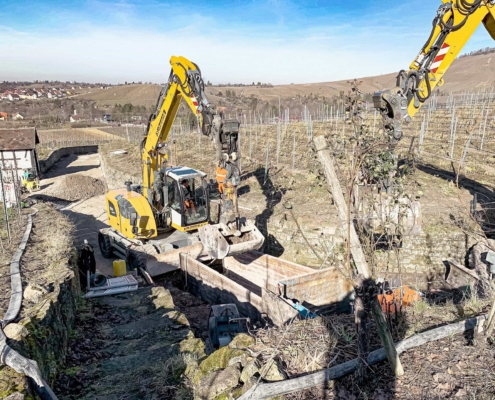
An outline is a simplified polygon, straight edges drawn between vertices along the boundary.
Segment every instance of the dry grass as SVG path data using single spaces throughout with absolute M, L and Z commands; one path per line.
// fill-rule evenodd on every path
M 50 283 L 65 279 L 67 269 L 71 263 L 70 261 L 75 255 L 75 250 L 73 246 L 73 238 L 74 226 L 70 220 L 50 205 L 46 203 L 40 203 L 35 206 L 39 211 L 33 218 L 33 227 L 26 251 L 23 257 L 21 268 L 23 276 L 23 286 L 32 285 L 36 285 L 44 287 Z
M 193 400 L 192 391 L 184 381 L 182 375 L 187 366 L 185 357 L 181 354 L 177 354 L 164 361 L 136 368 L 131 371 L 123 371 L 118 377 L 118 385 L 115 380 L 116 376 L 112 375 L 99 379 L 97 385 L 98 394 L 111 396 L 115 394 L 116 390 L 121 393 L 129 393 L 126 395 L 120 395 L 118 399 L 127 400 L 136 398 L 136 387 L 140 388 L 139 394 L 144 398 L 154 400 L 162 399 L 185 400 Z
M 109 167 L 129 174 L 137 177 L 141 176 L 141 155 L 139 146 L 137 143 L 129 142 L 123 140 L 119 140 L 100 145 L 99 152 L 104 158 Z M 127 154 L 115 156 L 111 156 L 109 153 L 116 150 L 125 150 Z
M 353 316 L 349 315 L 343 315 L 324 319 L 320 318 L 294 322 L 286 327 L 280 328 L 273 327 L 254 331 L 256 342 L 250 349 L 264 364 L 274 356 L 282 367 L 289 378 L 324 369 L 348 359 L 354 358 L 355 354 Z
M 71 257 L 75 256 L 72 235 L 74 228 L 71 222 L 66 217 L 49 205 L 40 203 L 35 206 L 39 211 L 33 218 L 33 226 L 26 250 L 22 258 L 21 267 L 23 285 L 25 289 L 28 285 L 38 286 L 49 292 L 49 284 L 65 279 Z M 26 227 L 27 215 L 36 211 L 32 208 L 23 210 L 22 224 L 18 226 L 17 222 L 12 225 L 13 242 L 8 246 L 4 236 L 2 240 L 3 250 L 0 254 L 1 265 L 0 270 L 0 315 L 5 311 L 10 297 L 10 285 L 9 266 L 12 255 L 16 251 Z M 7 235 L 3 231 L 2 236 Z
M 85 141 L 91 141 L 112 140 L 116 139 L 115 135 L 96 128 L 71 128 L 67 129 L 40 130 L 37 132 L 40 140 L 40 144 L 43 145 L 49 144 L 55 146 L 62 146 L 69 145 L 72 143 L 77 143 Z

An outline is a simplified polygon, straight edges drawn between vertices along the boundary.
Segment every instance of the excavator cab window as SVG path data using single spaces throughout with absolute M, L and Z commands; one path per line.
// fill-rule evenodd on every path
M 108 207 L 110 216 L 116 217 L 117 215 L 116 210 L 113 203 L 110 201 L 108 201 Z
M 188 225 L 200 223 L 206 221 L 208 218 L 208 198 L 203 180 L 197 177 L 187 179 L 181 182 L 181 188 L 184 201 L 184 212 L 185 224 Z M 184 185 L 185 181 L 187 181 L 187 185 Z
M 181 198 L 182 198 L 179 188 L 178 182 L 174 181 L 172 182 L 173 187 L 169 188 L 169 197 L 171 208 L 177 212 L 181 214 L 182 214 Z
M 134 208 L 130 202 L 126 199 L 122 197 L 118 200 L 118 205 L 120 214 L 122 218 L 130 219 L 132 214 L 135 213 L 136 215 L 136 219 L 140 217 L 139 216 Z

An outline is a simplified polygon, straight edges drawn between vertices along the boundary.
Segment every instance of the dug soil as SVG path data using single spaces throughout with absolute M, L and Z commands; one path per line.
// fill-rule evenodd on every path
M 51 186 L 46 189 L 45 194 L 61 200 L 70 201 L 77 201 L 104 194 L 106 193 L 106 186 L 103 180 L 80 174 L 70 174 L 62 177 L 54 182 Z

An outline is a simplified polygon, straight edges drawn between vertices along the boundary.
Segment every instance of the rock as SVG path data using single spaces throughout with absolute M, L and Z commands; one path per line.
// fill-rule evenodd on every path
M 23 338 L 29 335 L 29 332 L 27 328 L 23 325 L 14 323 L 10 323 L 4 330 L 5 335 L 10 339 L 17 341 L 22 341 Z
M 25 399 L 25 395 L 22 394 L 18 392 L 17 392 L 5 397 L 5 400 L 23 400 Z
M 251 336 L 248 335 L 244 333 L 240 333 L 229 343 L 228 347 L 232 349 L 245 349 L 254 344 L 255 343 L 255 339 Z
M 23 293 L 23 297 L 27 300 L 33 303 L 38 303 L 41 299 L 44 294 L 48 292 L 47 291 L 39 287 L 34 287 L 30 285 L 28 285 L 24 291 Z
M 153 287 L 151 291 L 152 293 L 150 297 L 154 298 L 153 303 L 157 309 L 162 308 L 172 310 L 175 308 L 172 297 L 169 291 L 162 287 Z
M 234 388 L 239 384 L 240 370 L 238 364 L 228 367 L 222 371 L 213 372 L 204 377 L 200 381 L 194 394 L 202 400 L 212 400 L 221 394 Z
M 258 378 L 251 376 L 244 384 L 242 388 L 242 394 L 246 393 L 252 387 L 258 382 Z
M 242 394 L 242 388 L 240 387 L 232 390 L 228 390 L 228 391 L 221 394 L 216 397 L 215 400 L 234 400 L 241 396 Z
M 187 338 L 180 343 L 180 353 L 187 357 L 190 357 L 197 360 L 201 360 L 206 357 L 205 348 L 205 344 L 201 339 L 195 338 L 193 333 L 190 331 Z
M 232 349 L 226 346 L 218 350 L 213 353 L 205 359 L 200 363 L 200 367 L 203 373 L 207 374 L 214 371 L 223 369 L 229 366 L 229 361 L 239 356 L 246 354 L 243 350 Z
M 494 288 L 488 272 L 488 265 L 486 262 L 486 256 L 488 251 L 495 251 L 495 240 L 490 239 L 479 242 L 471 248 L 468 259 L 469 261 L 469 268 L 475 270 L 480 279 L 476 286 L 476 291 L 479 296 L 484 297 L 491 297 L 494 291 Z
M 172 327 L 174 329 L 182 329 L 185 327 L 190 327 L 189 322 L 184 314 L 183 314 L 178 311 L 171 311 L 163 315 L 166 316 L 171 320 L 176 322 L 176 324 L 173 324 Z
M 279 381 L 286 379 L 286 376 L 284 372 L 280 366 L 277 361 L 273 360 L 267 364 L 263 367 L 260 373 L 263 379 L 270 382 Z
M 187 364 L 186 370 L 185 368 L 184 374 L 191 382 L 196 387 L 199 383 L 201 378 L 202 378 L 206 375 L 200 370 L 198 363 L 194 361 L 192 361 Z
M 229 360 L 228 365 L 229 366 L 239 363 L 243 368 L 251 358 L 247 353 L 246 353 L 239 356 L 237 356 Z
M 240 379 L 242 382 L 247 383 L 251 377 L 252 377 L 256 374 L 259 373 L 260 364 L 258 360 L 250 360 L 243 369 L 241 374 Z

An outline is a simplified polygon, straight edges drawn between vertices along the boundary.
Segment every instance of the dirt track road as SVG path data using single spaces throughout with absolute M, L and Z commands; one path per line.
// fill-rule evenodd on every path
M 102 257 L 98 246 L 98 230 L 108 226 L 105 208 L 105 195 L 100 195 L 83 200 L 70 203 L 61 201 L 54 201 L 60 206 L 60 210 L 74 222 L 76 227 L 75 238 L 75 242 L 76 246 L 80 246 L 85 239 L 94 247 L 97 265 L 97 269 L 104 274 L 109 275 L 113 275 L 113 271 L 112 260 L 106 259 Z M 100 167 L 99 155 L 95 154 L 75 155 L 71 155 L 62 159 L 49 171 L 45 174 L 45 178 L 41 180 L 41 191 L 35 194 L 44 194 L 50 197 L 50 188 L 63 178 L 69 175 L 83 175 L 104 181 L 103 173 Z

